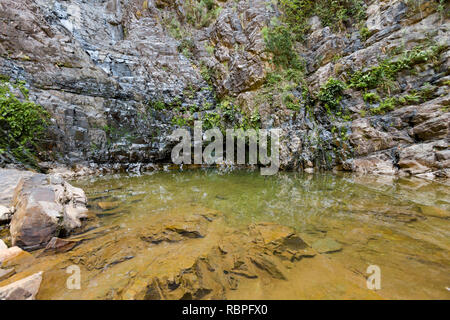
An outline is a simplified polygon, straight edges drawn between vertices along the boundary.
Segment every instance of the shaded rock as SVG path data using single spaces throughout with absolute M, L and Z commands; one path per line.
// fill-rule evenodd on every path
M 0 300 L 35 300 L 37 294 L 39 290 L 42 279 L 42 271 L 25 278 L 12 283 L 6 286 L 0 288 Z
M 169 222 L 165 225 L 156 227 L 151 230 L 148 230 L 147 234 L 141 236 L 141 240 L 148 242 L 154 243 L 167 242 L 176 242 L 181 241 L 187 239 L 202 238 L 206 236 L 207 230 L 207 223 L 200 219 L 196 221 L 180 222 Z
M 251 256 L 250 259 L 258 268 L 263 270 L 270 274 L 273 277 L 277 279 L 286 280 L 286 278 L 283 273 L 277 266 L 269 257 L 261 255 L 257 255 L 259 256 Z
M 338 242 L 334 240 L 329 238 L 324 238 L 326 239 L 321 239 L 316 241 L 312 243 L 312 247 L 320 253 L 331 253 L 336 252 L 342 250 L 342 246 Z
M 352 124 L 352 132 L 350 137 L 350 141 L 355 148 L 355 152 L 357 156 L 362 156 L 382 150 L 390 148 L 394 146 L 394 142 L 392 136 L 386 132 L 384 132 L 372 126 L 369 119 L 357 119 Z

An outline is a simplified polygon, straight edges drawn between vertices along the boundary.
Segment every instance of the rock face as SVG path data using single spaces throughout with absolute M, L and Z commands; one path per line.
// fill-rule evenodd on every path
M 283 14 L 276 2 L 270 3 L 264 0 L 238 1 L 215 1 L 214 6 L 222 9 L 204 13 L 198 18 L 193 11 L 196 1 L 168 1 L 112 0 L 92 2 L 80 1 L 4 0 L 0 5 L 0 74 L 16 80 L 25 80 L 28 84 L 31 99 L 44 106 L 52 115 L 52 124 L 45 146 L 48 159 L 59 163 L 110 166 L 115 169 L 138 170 L 147 168 L 142 163 L 170 161 L 170 149 L 173 144 L 168 136 L 176 126 L 172 120 L 180 109 L 199 108 L 188 116 L 195 119 L 222 111 L 217 106 L 218 100 L 227 96 L 235 100 L 244 114 L 258 118 L 262 128 L 282 128 L 281 165 L 283 169 L 300 169 L 327 168 L 384 174 L 421 174 L 432 178 L 449 176 L 448 148 L 449 98 L 449 18 L 438 10 L 435 1 L 364 1 L 366 16 L 363 35 L 359 24 L 343 25 L 338 32 L 322 24 L 318 17 L 310 17 L 311 32 L 305 35 L 305 42 L 294 44 L 305 66 L 304 81 L 285 93 L 279 88 L 269 93 L 264 86 L 268 73 L 274 71 L 266 48 L 262 30 Z M 305 98 L 304 92 L 316 92 L 331 77 L 345 81 L 357 71 L 365 70 L 388 58 L 398 59 L 401 53 L 419 46 L 426 48 L 430 43 L 446 45 L 436 58 L 416 62 L 409 72 L 402 72 L 390 80 L 392 89 L 382 98 L 410 96 L 427 91 L 426 97 L 380 114 L 373 113 L 381 102 L 365 101 L 363 90 L 348 89 L 338 101 L 342 114 L 348 115 L 345 120 L 337 115 L 330 116 L 314 95 Z M 289 109 L 285 103 L 286 93 L 298 102 L 298 110 Z
M 16 187 L 12 204 L 15 210 L 10 229 L 13 245 L 28 249 L 36 249 L 44 246 L 50 241 L 53 236 L 57 236 L 63 232 L 67 233 L 77 228 L 81 227 L 81 219 L 86 217 L 86 205 L 87 201 L 84 193 L 81 189 L 75 188 L 60 178 L 41 174 L 35 174 L 35 175 L 21 179 Z
M 42 280 L 42 276 L 43 272 L 39 272 L 21 280 L 15 282 L 9 285 L 0 288 L 0 300 L 34 300 L 39 290 L 40 285 Z

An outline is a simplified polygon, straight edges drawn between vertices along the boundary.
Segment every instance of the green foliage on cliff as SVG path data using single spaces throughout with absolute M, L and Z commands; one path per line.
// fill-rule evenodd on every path
M 359 22 L 365 19 L 365 5 L 363 0 L 343 0 L 339 1 L 333 0 L 280 0 L 279 2 L 284 13 L 283 20 L 289 27 L 292 31 L 297 41 L 303 41 L 310 30 L 308 19 L 313 16 L 318 16 L 321 22 L 325 26 L 329 26 L 336 30 L 337 29 L 344 29 L 345 25 L 351 22 Z
M 46 127 L 48 123 L 48 113 L 40 106 L 29 100 L 28 91 L 25 86 L 25 82 L 10 82 L 4 79 L 0 81 L 0 155 L 5 154 L 16 161 L 34 165 L 34 155 L 38 148 L 39 141 L 43 136 Z
M 371 92 L 367 92 L 369 93 L 365 93 L 363 96 L 364 101 L 368 103 L 375 103 L 379 102 L 381 98 L 380 97 L 378 94 Z
M 382 101 L 380 103 L 377 107 L 371 109 L 370 112 L 375 115 L 384 114 L 387 112 L 392 111 L 398 107 L 410 105 L 419 104 L 434 98 L 434 92 L 436 87 L 429 84 L 430 83 L 426 83 L 418 90 L 412 90 L 407 94 L 401 96 L 393 97 L 388 97 Z M 378 101 L 368 103 L 375 103 L 381 100 L 376 100 Z
M 186 14 L 186 19 L 188 23 L 197 28 L 205 27 L 211 24 L 217 17 L 221 11 L 221 7 L 217 5 L 214 0 L 186 0 L 184 6 Z
M 287 69 L 293 69 L 298 70 L 302 68 L 299 57 L 293 48 L 293 42 L 294 40 L 291 33 L 286 26 L 282 25 L 275 25 L 275 26 L 263 28 L 262 32 L 265 40 L 266 50 L 272 54 L 272 60 L 275 65 L 282 68 Z
M 351 76 L 349 86 L 358 90 L 363 90 L 379 88 L 384 89 L 389 89 L 392 85 L 392 81 L 394 81 L 398 73 L 402 71 L 412 69 L 413 66 L 417 64 L 428 62 L 437 57 L 445 48 L 444 46 L 436 45 L 427 48 L 418 46 L 404 53 L 403 55 L 396 59 L 386 59 L 380 62 L 380 64 L 367 70 L 361 70 L 357 71 Z
M 346 84 L 341 81 L 333 78 L 329 78 L 325 84 L 321 86 L 318 95 L 319 100 L 328 110 L 332 111 L 336 111 L 342 98 L 343 91 L 346 89 Z

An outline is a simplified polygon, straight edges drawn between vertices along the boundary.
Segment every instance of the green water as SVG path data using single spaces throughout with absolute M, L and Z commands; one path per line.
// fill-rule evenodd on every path
M 138 176 L 126 175 L 114 175 L 92 178 L 84 178 L 72 183 L 84 189 L 90 201 L 91 211 L 98 215 L 102 225 L 119 224 L 124 227 L 159 211 L 196 205 L 222 212 L 229 226 L 246 228 L 252 222 L 270 221 L 295 228 L 308 243 L 324 238 L 334 239 L 342 245 L 342 250 L 327 256 L 355 273 L 365 275 L 367 266 L 374 264 L 379 266 L 382 271 L 382 284 L 381 295 L 387 298 L 450 298 L 450 191 L 450 187 L 443 183 L 431 182 L 416 178 L 402 178 L 325 174 L 305 175 L 297 173 L 280 173 L 275 176 L 261 176 L 258 171 L 241 170 L 228 172 L 213 170 L 188 170 L 181 171 L 155 172 Z M 109 203 L 110 208 L 100 208 L 101 203 Z

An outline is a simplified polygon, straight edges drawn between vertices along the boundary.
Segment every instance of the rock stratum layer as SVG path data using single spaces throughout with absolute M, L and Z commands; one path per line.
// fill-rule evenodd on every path
M 0 4 L 0 75 L 27 82 L 32 100 L 46 108 L 51 113 L 52 123 L 44 145 L 48 160 L 68 164 L 112 165 L 116 168 L 133 169 L 147 163 L 169 160 L 172 143 L 167 137 L 179 124 L 178 118 L 200 119 L 218 114 L 224 117 L 223 98 L 233 99 L 240 110 L 230 117 L 257 119 L 261 128 L 282 127 L 281 164 L 284 169 L 332 168 L 362 172 L 424 175 L 432 178 L 449 176 L 449 52 L 449 21 L 445 1 L 440 11 L 436 1 L 362 1 L 366 17 L 361 25 L 343 25 L 337 28 L 324 27 L 317 17 L 311 17 L 305 41 L 293 45 L 304 64 L 303 80 L 286 91 L 274 90 L 267 92 L 268 75 L 275 70 L 262 32 L 284 14 L 277 2 L 260 0 L 236 1 L 213 1 L 214 12 L 194 13 L 200 1 L 143 1 L 139 0 L 79 1 L 17 1 L 3 0 Z M 332 77 L 347 82 L 357 71 L 365 72 L 385 59 L 400 60 L 402 54 L 420 46 L 425 53 L 430 46 L 439 46 L 439 51 L 430 58 L 408 60 L 408 67 L 395 74 L 390 87 L 380 102 L 373 90 L 364 92 L 352 86 L 336 99 L 341 113 L 330 114 L 314 93 Z M 396 108 L 376 109 L 386 105 L 394 96 Z M 289 100 L 295 100 L 296 108 L 289 108 Z

